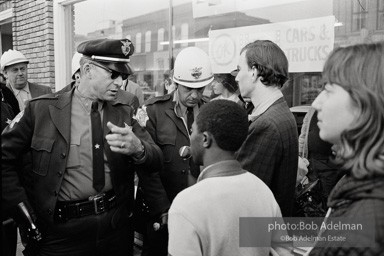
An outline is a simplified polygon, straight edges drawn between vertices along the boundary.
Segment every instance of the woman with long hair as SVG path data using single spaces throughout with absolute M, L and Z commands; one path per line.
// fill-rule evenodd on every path
M 212 85 L 212 88 L 214 95 L 219 95 L 214 98 L 210 100 L 212 100 L 223 99 L 232 101 L 242 105 L 241 103 L 242 103 L 239 97 L 239 88 L 236 81 L 235 82 L 235 77 L 228 73 L 221 73 L 219 74 L 215 74 L 214 76 L 214 80 L 211 85 Z
M 332 144 L 335 152 L 335 162 L 348 173 L 339 181 L 332 191 L 328 199 L 329 217 L 344 217 L 352 223 L 364 221 L 373 225 L 368 232 L 372 232 L 370 237 L 366 232 L 347 231 L 355 238 L 351 240 L 337 243 L 337 247 L 331 247 L 331 241 L 318 244 L 309 255 L 381 255 L 384 251 L 384 102 L 384 42 L 377 43 L 353 45 L 347 47 L 334 49 L 326 61 L 323 72 L 323 76 L 326 82 L 325 88 L 315 100 L 312 105 L 318 112 L 318 124 L 320 138 Z M 326 238 L 330 231 L 326 230 L 321 236 Z

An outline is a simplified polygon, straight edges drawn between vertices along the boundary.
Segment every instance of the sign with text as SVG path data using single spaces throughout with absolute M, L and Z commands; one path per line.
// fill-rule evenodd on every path
M 329 217 L 286 217 L 282 218 L 266 217 L 240 217 L 239 222 L 239 247 L 288 247 L 293 244 L 296 247 L 311 247 L 315 245 L 318 247 L 352 247 L 356 248 L 369 247 L 374 247 L 376 243 L 375 241 L 376 223 L 373 215 L 369 216 Z
M 289 63 L 289 72 L 321 72 L 325 61 L 328 55 L 332 50 L 334 46 L 334 30 L 335 16 L 328 16 L 317 18 L 309 19 L 267 24 L 219 30 L 212 30 L 209 34 L 209 55 L 211 59 L 212 67 L 214 73 L 227 73 L 233 70 L 237 67 L 241 49 L 247 44 L 256 40 L 271 40 L 280 46 L 287 56 Z

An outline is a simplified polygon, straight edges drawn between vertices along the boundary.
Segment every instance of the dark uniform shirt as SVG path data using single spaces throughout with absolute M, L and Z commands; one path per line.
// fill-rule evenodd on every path
M 93 170 L 92 147 L 92 133 L 90 116 L 91 108 L 91 100 L 82 96 L 79 91 L 75 89 L 72 102 L 71 117 L 71 129 L 70 146 L 66 170 L 61 188 L 60 190 L 58 199 L 63 201 L 80 200 L 96 194 L 98 193 L 93 187 Z M 106 157 L 104 153 L 105 186 L 102 191 L 108 191 L 112 189 L 109 165 Z M 102 111 L 103 104 L 99 104 L 99 111 Z
M 187 160 L 183 160 L 179 155 L 179 149 L 183 146 L 190 146 L 190 133 L 187 128 L 186 115 L 186 107 L 179 102 L 177 90 L 170 94 L 150 99 L 145 103 L 149 120 L 146 123 L 146 128 L 151 135 L 155 142 L 162 149 L 165 158 L 164 169 L 160 173 L 161 179 L 169 200 L 172 201 L 178 193 L 195 182 L 200 172 L 200 167 L 193 162 L 191 158 Z M 203 103 L 201 102 L 194 107 L 194 117 L 199 113 L 199 106 Z

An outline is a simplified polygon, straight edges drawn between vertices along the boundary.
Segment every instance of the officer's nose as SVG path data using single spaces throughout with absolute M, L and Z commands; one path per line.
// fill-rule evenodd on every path
M 191 97 L 194 98 L 198 98 L 198 93 L 197 89 L 193 89 L 191 92 Z
M 118 86 L 120 88 L 123 84 L 123 80 L 120 74 L 115 80 L 114 78 L 114 84 Z

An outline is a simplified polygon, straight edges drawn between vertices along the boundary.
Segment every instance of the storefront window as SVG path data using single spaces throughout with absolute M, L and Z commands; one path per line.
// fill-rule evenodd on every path
M 72 44 L 72 50 L 82 41 L 99 38 L 130 38 L 135 46 L 135 53 L 131 58 L 131 62 L 136 72 L 132 79 L 143 87 L 147 98 L 166 93 L 164 83 L 168 78 L 175 58 L 182 48 L 196 46 L 207 52 L 210 57 L 214 73 L 227 73 L 235 69 L 241 48 L 246 44 L 257 39 L 268 39 L 277 43 L 285 52 L 289 60 L 290 81 L 285 87 L 283 92 L 290 106 L 310 104 L 322 88 L 321 79 L 321 70 L 327 55 L 336 47 L 364 42 L 384 40 L 383 23 L 383 0 L 244 0 L 143 0 L 139 1 L 129 0 L 80 0 L 73 5 L 74 15 L 74 28 L 75 40 L 66 44 Z M 206 94 L 211 93 L 207 88 Z

